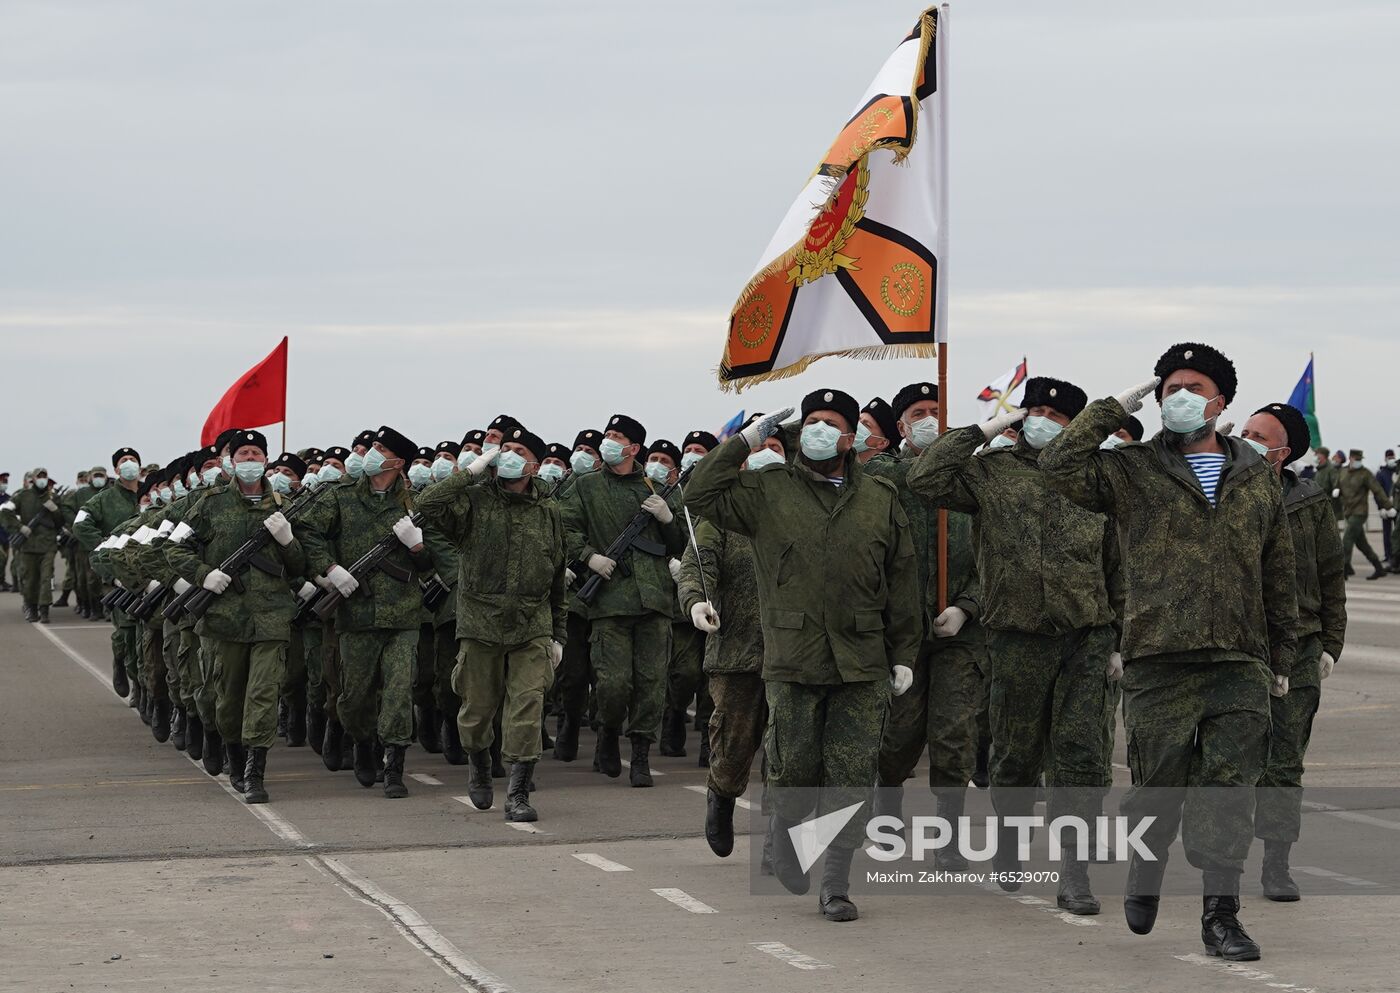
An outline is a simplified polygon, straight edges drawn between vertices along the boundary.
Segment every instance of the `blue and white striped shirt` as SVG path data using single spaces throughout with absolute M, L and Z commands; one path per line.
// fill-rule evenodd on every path
M 1216 499 L 1220 478 L 1226 458 L 1224 454 L 1208 453 L 1188 454 L 1184 456 L 1193 470 L 1204 493 L 1213 507 L 1216 506 Z

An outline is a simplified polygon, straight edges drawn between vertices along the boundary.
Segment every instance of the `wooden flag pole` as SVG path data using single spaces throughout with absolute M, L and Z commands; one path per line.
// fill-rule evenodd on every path
M 946 509 L 939 509 L 937 520 L 937 600 L 940 613 L 948 607 L 948 586 L 947 573 L 948 551 L 948 513 Z M 937 361 L 938 361 L 939 433 L 940 438 L 947 432 L 948 393 L 947 388 L 947 344 L 946 340 L 938 344 Z

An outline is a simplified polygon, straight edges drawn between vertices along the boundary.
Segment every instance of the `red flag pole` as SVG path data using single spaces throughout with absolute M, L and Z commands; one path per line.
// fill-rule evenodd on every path
M 948 607 L 948 584 L 947 573 L 948 551 L 948 511 L 941 508 L 938 512 L 937 551 L 938 561 L 937 590 L 938 604 L 940 613 Z M 938 417 L 940 437 L 947 432 L 948 393 L 947 388 L 948 372 L 947 341 L 939 342 L 937 354 L 939 410 Z

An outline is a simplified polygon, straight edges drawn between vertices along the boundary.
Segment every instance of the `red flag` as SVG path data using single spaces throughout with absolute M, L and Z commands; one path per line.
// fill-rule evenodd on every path
M 240 377 L 226 392 L 210 413 L 203 428 L 201 445 L 211 445 L 221 432 L 230 428 L 257 427 L 284 421 L 286 405 L 286 380 L 288 340 L 285 336 L 272 353 Z

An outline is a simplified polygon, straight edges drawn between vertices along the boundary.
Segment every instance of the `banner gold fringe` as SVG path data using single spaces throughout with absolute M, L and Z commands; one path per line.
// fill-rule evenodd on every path
M 721 392 L 741 393 L 746 389 L 761 383 L 777 381 L 797 376 L 806 370 L 813 362 L 826 357 L 841 357 L 862 360 L 875 360 L 905 358 L 935 358 L 938 354 L 938 345 L 933 343 L 908 345 L 881 345 L 826 352 L 806 356 L 792 364 L 763 373 L 743 376 L 736 379 L 724 379 L 724 366 L 715 369 Z

